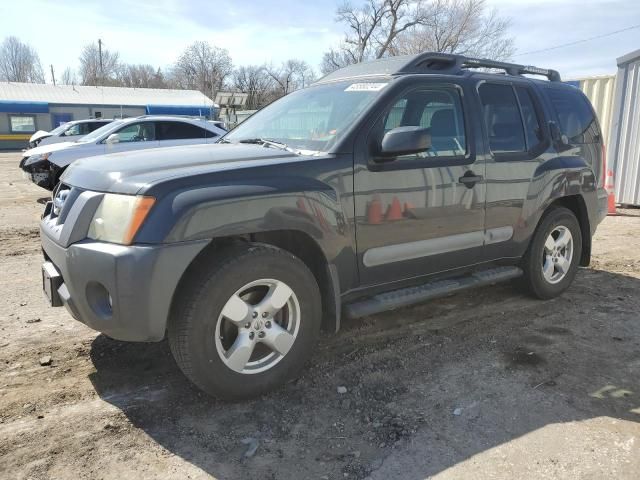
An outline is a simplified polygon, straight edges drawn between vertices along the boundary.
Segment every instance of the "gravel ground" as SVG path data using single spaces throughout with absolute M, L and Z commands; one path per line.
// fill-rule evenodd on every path
M 48 308 L 41 292 L 37 223 L 46 192 L 20 178 L 17 155 L 0 153 L 0 478 L 31 479 L 213 478 L 224 479 L 387 479 L 534 478 L 637 479 L 640 471 L 640 210 L 623 210 L 621 216 L 607 218 L 596 234 L 592 267 L 580 270 L 573 287 L 559 299 L 541 303 L 515 292 L 510 285 L 501 285 L 452 296 L 423 305 L 347 323 L 338 335 L 324 337 L 302 377 L 270 395 L 248 402 L 224 403 L 204 396 L 183 378 L 172 359 L 167 344 L 129 344 L 111 340 L 72 320 L 64 310 Z

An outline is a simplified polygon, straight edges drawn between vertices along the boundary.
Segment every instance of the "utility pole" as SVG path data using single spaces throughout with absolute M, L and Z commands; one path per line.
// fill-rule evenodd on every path
M 99 57 L 100 77 L 100 82 L 102 82 L 103 76 L 104 75 L 103 70 L 103 66 L 102 47 L 102 43 L 101 39 L 98 39 L 99 53 Z
M 56 84 L 55 76 L 54 72 L 54 68 L 52 64 L 50 66 L 51 72 L 52 82 L 55 87 Z

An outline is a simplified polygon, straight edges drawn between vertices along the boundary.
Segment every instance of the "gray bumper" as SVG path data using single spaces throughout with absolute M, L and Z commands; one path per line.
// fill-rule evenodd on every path
M 161 245 L 140 245 L 126 246 L 86 240 L 75 243 L 65 248 L 56 242 L 46 226 L 41 224 L 41 240 L 45 255 L 62 275 L 63 283 L 58 290 L 63 303 L 73 317 L 90 327 L 118 340 L 131 341 L 160 341 L 164 336 L 169 312 L 174 292 L 186 268 L 202 249 L 208 244 L 208 240 Z

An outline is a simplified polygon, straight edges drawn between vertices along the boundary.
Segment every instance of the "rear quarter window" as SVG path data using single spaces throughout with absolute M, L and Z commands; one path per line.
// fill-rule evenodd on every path
M 566 135 L 570 143 L 576 144 L 593 143 L 600 141 L 600 134 L 598 125 L 592 108 L 588 100 L 580 91 L 576 90 L 553 88 L 547 88 L 546 91 L 547 96 L 557 116 L 561 132 Z

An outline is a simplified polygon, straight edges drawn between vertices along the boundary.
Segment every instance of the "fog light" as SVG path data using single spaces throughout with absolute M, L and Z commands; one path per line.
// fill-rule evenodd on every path
M 105 286 L 98 282 L 88 282 L 86 290 L 86 295 L 88 303 L 91 308 L 96 315 L 103 319 L 111 319 L 113 311 L 113 301 L 109 292 Z

